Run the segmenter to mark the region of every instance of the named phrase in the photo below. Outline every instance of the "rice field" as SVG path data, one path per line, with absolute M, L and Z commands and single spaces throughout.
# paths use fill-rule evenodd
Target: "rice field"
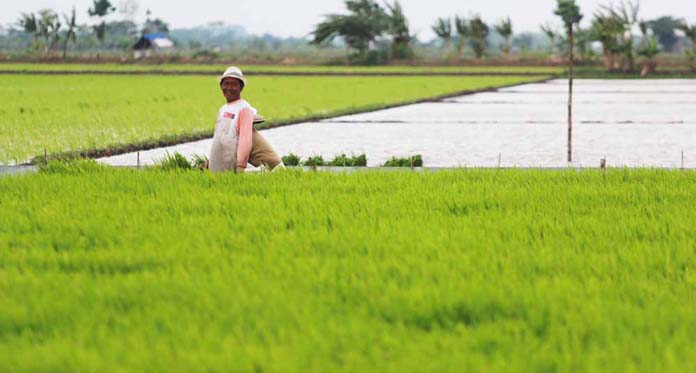
M 132 145 L 179 142 L 183 140 L 211 135 L 218 109 L 224 102 L 215 77 L 187 76 L 96 76 L 92 75 L 66 76 L 1 75 L 0 83 L 0 163 L 21 163 L 36 155 L 76 151 L 87 151 Z M 267 118 L 267 125 L 275 125 L 312 118 L 321 118 L 369 110 L 457 92 L 503 86 L 543 79 L 543 76 L 445 77 L 259 77 L 252 77 L 243 95 Z
M 434 173 L 378 172 L 339 174 L 293 172 L 245 175 L 125 170 L 81 164 L 52 164 L 39 174 L 0 178 L 0 371 L 546 371 L 696 371 L 696 183 L 695 172 L 614 169 L 606 171 L 453 170 Z
M 542 66 L 306 66 L 260 65 L 242 65 L 240 66 L 247 74 L 270 73 L 349 73 L 371 74 L 398 73 L 490 73 L 558 74 L 565 71 L 564 67 Z M 219 64 L 115 64 L 111 63 L 101 64 L 62 64 L 58 63 L 44 64 L 16 63 L 0 63 L 0 71 L 23 72 L 43 72 L 60 71 L 79 72 L 83 71 L 104 72 L 171 72 L 175 71 L 188 72 L 208 72 L 212 74 L 219 74 L 228 66 Z

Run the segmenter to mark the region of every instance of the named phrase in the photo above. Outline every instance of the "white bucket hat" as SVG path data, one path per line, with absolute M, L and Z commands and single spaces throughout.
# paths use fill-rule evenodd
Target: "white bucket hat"
M 247 83 L 246 79 L 244 77 L 242 72 L 240 68 L 233 66 L 229 66 L 225 71 L 219 78 L 219 84 L 221 84 L 223 80 L 224 79 L 229 77 L 234 78 L 235 78 L 241 81 L 246 88 Z

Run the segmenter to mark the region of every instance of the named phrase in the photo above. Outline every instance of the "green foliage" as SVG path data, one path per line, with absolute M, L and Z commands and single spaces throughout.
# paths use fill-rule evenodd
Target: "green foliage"
M 418 155 L 407 157 L 398 158 L 393 156 L 390 160 L 386 161 L 383 167 L 423 167 L 423 162 L 422 157 L 419 153 Z
M 207 165 L 209 160 L 207 156 L 198 154 L 194 154 L 192 161 L 192 167 L 196 169 L 200 169 Z
M 580 9 L 575 0 L 557 0 L 557 7 L 554 11 L 554 14 L 558 15 L 561 18 L 563 23 L 568 30 L 581 21 L 583 17 L 582 12 L 581 14 Z
M 363 167 L 367 166 L 367 159 L 365 153 L 358 156 L 352 155 L 354 156 L 349 157 L 344 154 L 334 156 L 334 159 L 327 163 L 328 166 L 343 167 Z
M 67 50 L 69 42 L 73 42 L 73 45 L 76 41 L 76 31 L 77 27 L 76 10 L 74 6 L 73 7 L 70 16 L 63 14 L 64 21 L 68 27 L 63 37 L 63 58 L 65 58 L 67 54 Z
M 208 76 L 39 76 L 2 74 L 0 81 L 0 164 L 14 161 L 22 163 L 47 149 L 49 153 L 110 148 L 131 144 L 154 146 L 187 138 L 211 135 L 216 113 L 223 101 L 219 88 Z M 256 107 L 267 120 L 266 125 L 319 117 L 326 117 L 380 108 L 388 105 L 461 91 L 538 80 L 536 76 L 514 77 L 443 77 L 262 77 L 253 77 L 243 96 Z
M 543 33 L 549 38 L 550 47 L 550 51 L 549 51 L 551 55 L 554 55 L 556 50 L 556 38 L 558 34 L 555 28 L 551 25 L 547 23 L 548 24 L 541 25 L 540 28 Z
M 494 26 L 497 33 L 504 39 L 504 43 L 502 46 L 502 52 L 506 55 L 508 55 L 510 51 L 510 40 L 512 36 L 513 32 L 512 22 L 509 17 L 507 19 L 501 20 L 498 24 Z
M 467 41 L 472 35 L 469 25 L 468 21 L 463 17 L 455 16 L 454 21 L 455 29 L 457 37 L 456 47 L 457 51 L 457 56 L 461 57 L 462 52 Z
M 393 4 L 385 1 L 385 5 L 388 11 L 388 33 L 392 36 L 391 53 L 391 57 L 395 59 L 411 59 L 414 55 L 411 45 L 413 38 L 411 34 L 406 16 L 404 15 L 402 7 L 398 0 L 394 0 Z
M 622 69 L 627 72 L 633 72 L 635 69 L 635 64 L 633 38 L 631 31 L 638 22 L 639 2 L 634 3 L 630 1 L 624 2 L 622 1 L 617 8 L 612 5 L 604 6 L 596 12 L 592 24 L 593 31 L 597 38 L 602 44 L 605 56 L 610 70 L 615 70 Z M 617 60 L 620 56 L 621 60 Z
M 115 11 L 116 9 L 109 0 L 93 0 L 93 5 L 88 10 L 88 15 L 91 17 L 97 17 L 103 21 L 97 24 L 92 26 L 92 28 L 100 44 L 103 44 L 107 28 L 105 23 L 104 18 Z
M 666 52 L 673 52 L 678 41 L 678 38 L 674 31 L 680 28 L 681 21 L 671 16 L 663 16 L 656 19 L 648 21 L 648 25 L 653 31 L 659 42 Z
M 40 174 L 0 178 L 0 372 L 52 371 L 91 372 L 116 371 L 352 371 L 560 371 L 657 371 L 688 372 L 696 370 L 694 358 L 696 266 L 696 173 L 645 169 L 596 171 L 464 170 L 419 173 L 405 172 L 314 173 L 288 172 L 253 175 L 148 172 L 109 168 L 97 174 Z
M 87 159 L 75 158 L 77 159 L 59 160 L 50 160 L 46 163 L 39 164 L 39 172 L 43 174 L 77 175 L 101 173 L 107 171 L 107 167 L 91 159 Z
M 173 154 L 167 153 L 163 158 L 156 163 L 157 169 L 164 171 L 188 171 L 193 169 L 191 162 L 187 158 L 181 154 L 177 152 Z
M 450 18 L 438 18 L 435 23 L 432 27 L 433 32 L 443 41 L 443 48 L 448 49 L 450 45 L 452 36 L 452 22 Z
M 285 166 L 299 166 L 301 163 L 301 159 L 298 155 L 291 153 L 287 155 L 282 157 L 282 161 Z
M 371 42 L 373 42 L 389 28 L 388 16 L 382 7 L 373 0 L 345 0 L 346 7 L 349 11 L 349 15 L 338 15 L 334 14 L 326 16 L 326 20 L 318 24 L 312 33 L 313 37 L 312 44 L 317 45 L 324 45 L 332 41 L 337 37 L 342 37 L 346 44 L 351 48 L 355 50 L 358 55 L 362 56 L 366 56 Z
M 489 28 L 487 24 L 478 15 L 469 20 L 469 30 L 471 36 L 469 40 L 471 46 L 477 58 L 481 59 L 484 53 L 487 47 L 487 39 L 489 32 Z
M 156 33 L 169 33 L 169 26 L 166 22 L 159 18 L 151 19 L 148 18 L 145 22 L 143 26 L 142 33 L 143 35 L 147 34 Z
M 326 163 L 322 156 L 318 155 L 314 156 L 310 156 L 307 160 L 303 162 L 303 166 L 311 167 L 322 166 L 326 165 Z
M 93 0 L 92 8 L 91 6 L 88 10 L 89 16 L 94 17 L 101 17 L 99 18 L 105 17 L 116 10 L 109 0 Z

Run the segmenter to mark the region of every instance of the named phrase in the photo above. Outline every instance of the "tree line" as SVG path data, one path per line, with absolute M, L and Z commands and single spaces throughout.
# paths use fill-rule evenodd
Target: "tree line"
M 125 42 L 130 45 L 138 34 L 163 33 L 169 32 L 169 24 L 158 18 L 152 18 L 149 9 L 146 13 L 147 18 L 140 28 L 133 20 L 116 21 L 107 23 L 106 18 L 117 10 L 116 6 L 109 0 L 94 0 L 86 15 L 92 20 L 91 24 L 78 24 L 77 14 L 74 5 L 70 13 L 60 15 L 52 9 L 42 9 L 37 12 L 21 13 L 17 23 L 21 30 L 33 38 L 30 48 L 46 54 L 60 47 L 64 59 L 70 44 L 76 44 L 78 34 L 87 37 L 95 37 L 99 48 L 103 48 L 106 36 L 110 33 L 128 36 Z M 125 7 L 131 7 L 128 12 L 134 13 L 139 6 L 133 1 L 123 3 Z
M 692 69 L 696 72 L 696 25 L 688 25 L 685 21 L 668 16 L 646 21 L 639 17 L 639 3 L 628 0 L 616 4 L 610 3 L 603 5 L 593 14 L 590 28 L 580 28 L 578 20 L 573 43 L 581 60 L 591 60 L 594 56 L 593 42 L 600 43 L 605 66 L 612 71 L 637 72 L 637 57 L 644 57 L 643 71 L 652 72 L 656 67 L 656 56 L 661 52 L 673 52 L 678 39 L 675 31 L 680 30 L 691 44 L 691 49 L 686 52 Z M 409 25 L 398 0 L 391 3 L 387 0 L 382 7 L 376 0 L 345 0 L 347 14 L 330 14 L 313 29 L 311 44 L 324 46 L 339 38 L 345 42 L 350 51 L 349 60 L 359 63 L 371 63 L 394 59 L 407 59 L 413 56 L 412 43 L 416 38 L 409 30 Z M 506 57 L 510 57 L 513 26 L 509 17 L 492 24 L 486 22 L 478 14 L 467 17 L 455 16 L 438 18 L 431 28 L 439 40 L 443 53 L 460 57 L 467 48 L 471 50 L 476 58 L 480 59 L 489 53 L 489 36 L 494 32 L 503 39 L 499 52 Z M 552 25 L 546 24 L 539 28 L 549 39 L 549 52 L 553 57 L 557 52 L 566 55 L 569 35 L 558 32 Z M 639 36 L 632 33 L 636 26 L 640 31 Z

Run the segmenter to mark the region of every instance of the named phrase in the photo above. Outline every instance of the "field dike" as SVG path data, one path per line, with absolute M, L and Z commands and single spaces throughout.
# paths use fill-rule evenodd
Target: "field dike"
M 56 153 L 40 154 L 33 157 L 30 162 L 21 165 L 33 165 L 51 160 L 62 159 L 87 158 L 99 158 L 171 146 L 211 138 L 213 134 L 212 129 L 184 135 L 164 136 L 156 139 L 89 150 L 79 150 Z M 268 122 L 256 127 L 259 130 L 263 130 L 307 122 L 318 121 L 347 115 L 368 113 L 388 109 L 429 102 L 435 102 L 451 98 L 487 92 L 494 92 L 503 88 L 507 88 L 529 84 L 544 83 L 555 78 L 551 76 L 545 76 L 541 79 L 518 83 L 489 88 L 459 91 L 451 93 L 419 99 L 403 101 L 398 103 L 378 106 L 367 109 L 347 110 L 342 110 L 330 112 L 324 115 L 314 115 L 286 121 Z

